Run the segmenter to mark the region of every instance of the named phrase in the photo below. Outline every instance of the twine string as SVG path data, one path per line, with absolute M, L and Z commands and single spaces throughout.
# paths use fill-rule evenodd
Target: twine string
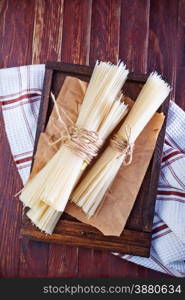
M 69 120 L 72 125 L 69 127 L 67 127 L 60 114 L 59 109 L 54 95 L 51 91 L 51 97 L 54 103 L 54 105 L 59 122 L 60 121 L 64 128 L 67 134 L 62 136 L 55 141 L 51 143 L 49 143 L 49 145 L 53 145 L 59 142 L 59 141 L 63 141 L 63 146 L 65 146 L 69 148 L 76 154 L 83 159 L 86 163 L 90 163 L 90 162 L 93 158 L 97 156 L 99 150 L 103 142 L 101 138 L 99 138 L 98 133 L 94 131 L 90 131 L 83 128 L 77 127 L 74 123 L 70 118 L 66 112 L 62 109 L 62 111 L 67 119 Z
M 128 130 L 128 126 L 125 127 L 126 131 L 126 138 L 124 138 L 121 136 L 117 134 L 115 134 L 112 138 L 110 142 L 110 144 L 114 149 L 118 150 L 118 151 L 120 154 L 117 158 L 121 157 L 119 156 L 124 156 L 123 165 L 127 166 L 128 165 L 132 162 L 133 154 L 134 143 L 131 143 L 130 141 L 131 131 L 131 127 L 129 131 Z
M 83 128 L 75 127 L 77 126 L 73 126 L 69 128 L 70 132 L 70 139 L 63 145 L 69 148 L 80 157 L 88 163 L 95 157 L 96 157 L 101 146 L 103 141 L 99 138 L 98 133 L 94 131 L 89 131 Z
M 52 145 L 53 145 L 57 143 L 62 140 L 65 140 L 66 138 L 70 138 L 70 134 L 68 128 L 66 124 L 63 120 L 60 114 L 57 102 L 54 95 L 52 91 L 50 92 L 51 98 L 54 104 L 54 108 L 55 108 L 58 119 L 64 128 L 67 134 L 66 136 L 62 135 L 60 138 L 55 141 L 49 144 Z M 62 112 L 72 125 L 74 125 L 74 123 L 69 116 L 62 107 L 59 108 L 63 111 Z

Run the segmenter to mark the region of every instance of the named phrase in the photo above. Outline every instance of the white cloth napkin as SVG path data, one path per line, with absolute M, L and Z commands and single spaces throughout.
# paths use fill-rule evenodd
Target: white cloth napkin
M 150 258 L 145 258 L 115 253 L 119 257 L 155 270 L 163 272 L 178 277 L 185 277 L 185 114 L 174 102 L 170 102 L 170 106 L 166 132 L 158 191 L 155 209 L 155 214 L 153 226 L 152 245 Z M 0 70 L 0 98 L 7 137 L 9 142 L 12 154 L 22 180 L 25 183 L 29 175 L 32 158 L 34 142 L 41 96 L 45 69 L 45 65 L 34 65 L 3 69 Z

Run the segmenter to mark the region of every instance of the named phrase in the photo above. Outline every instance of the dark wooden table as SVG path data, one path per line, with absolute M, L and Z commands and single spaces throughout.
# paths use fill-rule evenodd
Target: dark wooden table
M 156 69 L 173 85 L 172 98 L 185 110 L 185 99 L 182 95 L 185 81 L 185 0 L 38 0 L 0 0 L 0 67 L 4 68 L 29 64 L 44 63 L 48 60 L 53 60 L 73 63 L 88 64 L 93 64 L 97 58 L 114 62 L 119 58 L 123 59 L 131 71 L 146 73 Z M 20 240 L 19 236 L 22 214 L 22 205 L 13 196 L 22 185 L 10 152 L 3 126 L 2 115 L 0 114 L 0 249 L 0 277 L 162 277 L 162 274 L 122 260 L 106 252 L 74 247 L 40 243 L 27 240 Z

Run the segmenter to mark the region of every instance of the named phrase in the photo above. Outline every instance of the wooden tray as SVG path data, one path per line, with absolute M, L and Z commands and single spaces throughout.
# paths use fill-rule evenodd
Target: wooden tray
M 124 253 L 146 257 L 149 257 L 152 231 L 152 226 L 156 194 L 160 168 L 161 157 L 164 139 L 166 122 L 164 122 L 162 129 L 158 138 L 154 154 L 149 166 L 135 203 L 128 220 L 125 228 L 120 237 L 105 236 L 99 231 L 90 225 L 84 224 L 64 213 L 61 219 L 58 223 L 54 232 L 52 235 L 47 235 L 32 225 L 28 218 L 24 215 L 21 231 L 21 236 L 40 241 L 88 247 L 93 248 L 112 251 L 118 251 Z M 42 97 L 37 131 L 34 152 L 35 154 L 40 133 L 44 131 L 53 107 L 53 104 L 49 96 L 51 89 L 57 97 L 66 76 L 73 76 L 88 82 L 92 73 L 93 68 L 88 66 L 67 64 L 66 63 L 47 63 Z M 148 75 L 144 74 L 138 74 L 130 73 L 124 88 L 126 95 L 135 100 Z M 167 114 L 169 103 L 167 99 L 159 110 Z

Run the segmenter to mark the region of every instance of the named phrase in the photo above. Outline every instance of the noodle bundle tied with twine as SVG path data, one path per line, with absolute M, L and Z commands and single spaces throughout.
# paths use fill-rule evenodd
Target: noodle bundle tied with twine
M 119 170 L 121 166 L 130 164 L 132 160 L 133 149 L 135 141 L 141 132 L 168 95 L 170 91 L 169 85 L 165 82 L 162 79 L 155 71 L 149 77 L 142 89 L 133 107 L 118 132 L 111 140 L 109 145 L 85 177 L 73 192 L 72 196 L 72 200 L 77 206 L 81 207 L 83 211 L 89 218 L 93 216 L 103 199 L 106 192 L 110 186 Z
M 60 148 L 47 164 L 25 186 L 20 196 L 20 200 L 33 211 L 37 214 L 36 208 L 40 207 L 40 212 L 48 214 L 40 227 L 36 224 L 40 229 L 50 233 L 54 225 L 53 220 L 58 214 L 63 212 L 73 189 L 78 181 L 84 170 L 84 163 L 87 164 L 97 155 L 102 144 L 125 115 L 127 111 L 127 107 L 124 103 L 122 94 L 120 94 L 121 89 L 126 80 L 128 73 L 124 64 L 120 62 L 116 65 L 109 63 L 101 62 L 97 62 L 84 97 L 76 123 L 69 128 L 67 134 Z M 32 218 L 32 222 L 36 223 L 36 219 Z M 52 209 L 56 213 L 51 214 Z M 47 225 L 47 224 L 49 224 L 49 231 Z

